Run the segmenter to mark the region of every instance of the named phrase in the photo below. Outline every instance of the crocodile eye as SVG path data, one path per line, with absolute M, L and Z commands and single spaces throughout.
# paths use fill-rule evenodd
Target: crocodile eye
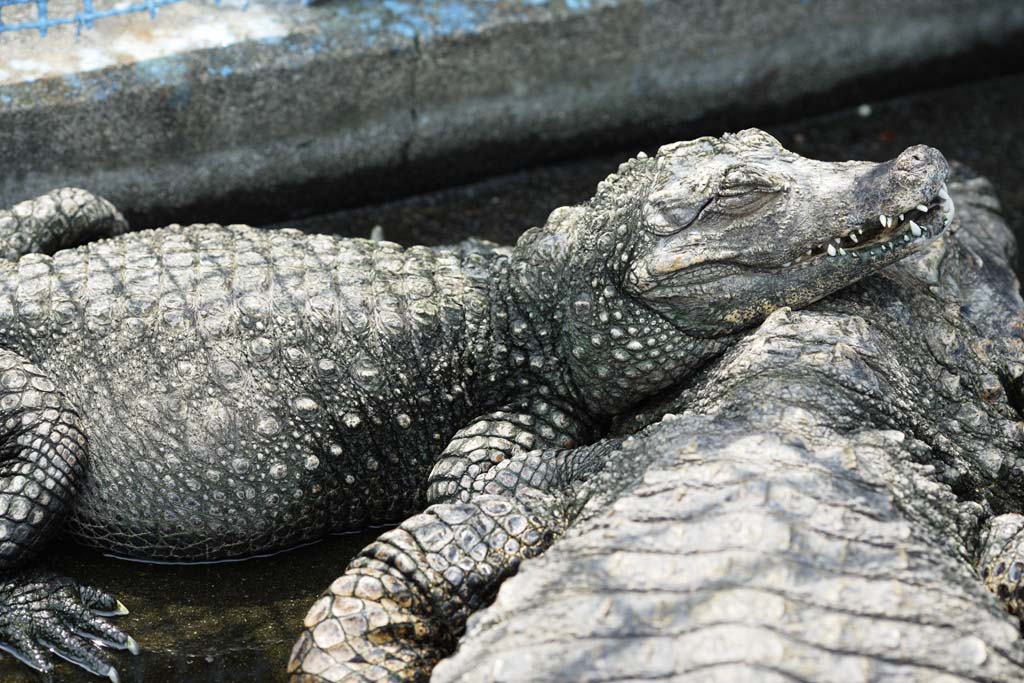
M 674 234 L 691 225 L 704 207 L 704 205 L 693 206 L 683 205 L 668 206 L 652 204 L 645 213 L 646 224 L 649 231 L 656 235 L 663 236 Z
M 750 190 L 740 194 L 720 196 L 716 204 L 717 208 L 723 213 L 736 214 L 742 214 L 751 213 L 773 199 L 775 195 L 772 193 L 767 193 L 754 190 Z
M 694 187 L 692 183 L 683 181 L 666 172 L 658 179 L 643 205 L 642 212 L 643 223 L 647 230 L 655 235 L 664 236 L 676 233 L 690 226 L 714 197 L 708 197 L 708 192 L 702 187 Z
M 751 167 L 734 167 L 729 169 L 723 177 L 719 187 L 716 207 L 726 213 L 748 213 L 758 208 L 769 201 L 779 192 L 784 189 L 784 185 L 771 177 L 762 170 Z

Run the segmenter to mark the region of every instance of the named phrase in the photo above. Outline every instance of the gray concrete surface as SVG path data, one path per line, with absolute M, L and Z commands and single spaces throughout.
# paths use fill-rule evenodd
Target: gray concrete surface
M 753 116 L 740 117 L 730 129 L 759 126 L 777 137 L 788 148 L 810 158 L 829 160 L 860 159 L 878 161 L 889 160 L 911 145 L 926 144 L 940 149 L 948 158 L 962 161 L 992 180 L 1002 203 L 1004 215 L 1019 244 L 1024 244 L 1024 137 L 1021 133 L 1021 113 L 1024 109 L 1024 73 L 884 99 L 874 98 L 863 107 L 847 107 L 823 115 L 776 122 Z M 379 224 L 388 239 L 405 244 L 434 244 L 476 236 L 510 244 L 529 226 L 542 224 L 553 208 L 582 202 L 592 195 L 596 185 L 623 161 L 641 150 L 651 154 L 668 141 L 706 135 L 719 135 L 728 129 L 715 120 L 656 135 L 628 146 L 613 145 L 587 157 L 542 166 L 465 185 L 385 203 L 351 208 L 280 223 L 280 227 L 295 227 L 306 231 L 365 237 Z
M 8 204 L 70 182 L 105 195 L 145 225 L 204 219 L 264 223 L 432 188 L 620 141 L 648 138 L 654 132 L 724 112 L 766 110 L 830 92 L 817 108 L 850 97 L 849 83 L 890 73 L 915 73 L 913 81 L 877 80 L 891 92 L 939 85 L 949 74 L 919 67 L 982 48 L 1005 49 L 1024 33 L 1024 5 L 1015 0 L 981 0 L 937 5 L 929 0 L 785 1 L 771 0 L 500 0 L 488 3 L 459 0 L 331 0 L 310 6 L 285 3 L 180 3 L 162 8 L 154 21 L 143 12 L 99 21 L 78 36 L 70 26 L 42 37 L 30 31 L 0 34 L 0 204 Z

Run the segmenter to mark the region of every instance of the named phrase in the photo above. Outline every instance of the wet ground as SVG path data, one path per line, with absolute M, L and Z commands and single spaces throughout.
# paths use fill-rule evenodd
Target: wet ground
M 122 652 L 113 655 L 123 683 L 265 683 L 284 680 L 284 666 L 298 632 L 298 626 L 315 597 L 341 573 L 349 559 L 381 530 L 335 536 L 320 543 L 270 557 L 231 563 L 200 565 L 160 565 L 121 561 L 69 545 L 54 552 L 49 560 L 59 571 L 115 593 L 132 613 L 113 622 L 137 639 L 144 651 L 137 658 Z M 0 680 L 4 683 L 38 683 L 43 679 L 6 656 L 0 666 Z M 54 683 L 90 683 L 103 680 L 58 661 Z
M 69 574 L 115 592 L 133 612 L 118 623 L 135 636 L 145 650 L 141 656 L 115 655 L 125 683 L 259 683 L 283 680 L 284 664 L 305 612 L 318 593 L 340 573 L 353 554 L 375 536 L 375 532 L 331 538 L 322 543 L 273 557 L 231 564 L 195 566 L 163 566 L 121 562 L 85 550 L 61 549 L 51 556 L 53 563 Z M 748 121 L 773 133 L 789 148 L 809 157 L 833 160 L 853 158 L 879 160 L 893 157 L 910 144 L 927 143 L 974 167 L 995 183 L 1003 202 L 1007 220 L 1020 239 L 1024 233 L 1024 74 L 912 95 L 796 122 Z M 474 235 L 507 242 L 531 225 L 539 224 L 557 206 L 579 202 L 589 196 L 597 182 L 639 149 L 596 151 L 593 157 L 535 169 L 429 195 L 309 219 L 297 226 L 307 230 L 367 236 L 374 225 L 381 225 L 389 239 L 406 243 L 440 243 Z M 644 148 L 649 153 L 668 140 L 722 132 L 713 121 L 668 132 Z M 0 665 L 0 679 L 6 683 L 34 682 L 40 679 L 7 658 Z M 63 664 L 58 668 L 58 682 L 99 680 Z

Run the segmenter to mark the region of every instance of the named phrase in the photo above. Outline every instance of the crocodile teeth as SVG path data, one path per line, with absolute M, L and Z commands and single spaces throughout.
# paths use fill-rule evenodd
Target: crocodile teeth
M 918 224 L 917 225 L 912 219 L 909 223 L 911 232 L 914 237 L 920 237 L 922 234 L 922 230 Z
M 888 227 L 888 217 L 884 214 L 879 214 L 879 218 L 880 223 L 884 229 Z
M 928 208 L 926 205 L 922 204 L 918 204 L 915 208 L 920 212 L 922 213 L 926 213 L 928 212 Z
M 943 183 L 939 190 L 938 195 L 941 202 L 941 209 L 945 225 L 950 225 L 955 215 L 955 208 L 954 203 L 948 193 L 948 189 L 945 183 Z
M 905 214 L 901 213 L 899 216 L 899 221 L 902 222 L 905 220 Z
M 836 248 L 833 244 L 829 244 L 827 248 L 827 252 L 829 256 L 836 256 L 837 252 Z
M 849 237 L 854 243 L 858 243 L 858 239 L 855 234 L 851 232 L 849 235 Z

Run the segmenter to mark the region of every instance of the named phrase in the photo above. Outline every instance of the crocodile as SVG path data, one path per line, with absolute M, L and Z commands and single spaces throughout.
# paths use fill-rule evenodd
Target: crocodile
M 452 564 L 418 564 L 387 540 L 404 533 L 442 533 L 453 524 L 465 538 L 475 510 L 505 526 L 485 540 L 495 547 L 494 576 L 509 574 L 521 558 L 540 552 L 554 536 L 536 514 L 519 515 L 522 504 L 560 516 L 550 492 L 600 469 L 606 457 L 601 436 L 612 417 L 679 382 L 734 344 L 742 332 L 782 306 L 805 306 L 924 247 L 945 232 L 954 212 L 944 183 L 949 167 L 938 150 L 916 145 L 889 162 L 824 162 L 801 158 L 761 131 L 676 143 L 625 162 L 583 205 L 559 209 L 510 248 L 471 242 L 445 248 L 403 247 L 389 242 L 205 224 L 133 231 L 112 205 L 79 189 L 59 190 L 0 213 L 0 423 L 6 452 L 0 468 L 0 638 L 5 649 L 44 674 L 53 670 L 53 653 L 116 682 L 120 675 L 102 646 L 138 651 L 138 643 L 107 620 L 125 609 L 113 596 L 33 562 L 59 532 L 115 556 L 152 561 L 193 562 L 251 557 L 308 543 L 332 533 L 408 519 L 362 559 L 388 589 L 384 598 L 426 611 L 465 614 L 487 596 L 474 590 L 479 572 L 459 568 L 476 555 L 443 554 Z M 322 627 L 301 636 L 291 668 L 296 677 L 333 678 L 343 667 L 313 669 L 340 651 L 323 648 Z M 520 496 L 478 500 L 476 494 L 511 474 L 537 485 Z M 351 594 L 365 597 L 376 589 L 368 576 L 354 581 Z M 432 637 L 415 618 L 391 629 Z M 459 630 L 459 616 L 436 638 L 441 647 Z M 353 656 L 355 668 L 370 672 L 378 660 Z M 413 591 L 401 568 L 422 579 Z M 399 660 L 382 650 L 386 667 Z
M 801 311 L 781 309 L 679 389 L 613 421 L 613 454 L 604 472 L 572 494 L 587 497 L 560 541 L 501 586 L 494 604 L 473 616 L 455 654 L 432 670 L 435 683 L 542 681 L 1018 681 L 1024 678 L 1024 648 L 1018 618 L 1022 608 L 1024 424 L 1020 410 L 1024 359 L 1024 304 L 1012 266 L 1017 252 L 989 183 L 955 163 L 948 187 L 959 209 L 952 229 L 920 253 Z
M 426 680 L 433 665 L 455 647 L 455 640 L 469 615 L 488 602 L 502 579 L 515 572 L 521 560 L 538 555 L 576 518 L 582 497 L 565 493 L 598 475 L 614 453 L 614 440 L 570 448 L 538 448 L 531 443 L 519 453 L 487 442 L 513 434 L 507 415 L 496 415 L 460 434 L 477 453 L 458 486 L 432 491 L 430 508 L 383 535 L 360 554 L 309 610 L 288 667 L 295 681 Z M 636 408 L 636 394 L 623 401 L 620 392 L 633 386 L 649 396 L 666 387 L 664 369 L 689 350 L 671 346 L 674 334 L 736 343 L 736 329 L 745 329 L 787 301 L 799 306 L 820 298 L 820 275 L 807 269 L 886 255 L 873 236 L 897 228 L 894 244 L 910 244 L 952 220 L 952 201 L 941 183 L 931 201 L 894 210 L 887 205 L 851 220 L 844 220 L 845 210 L 800 216 L 786 226 L 769 227 L 761 217 L 737 221 L 734 211 L 745 212 L 772 199 L 754 195 L 733 203 L 731 192 L 719 190 L 730 226 L 720 231 L 704 213 L 713 206 L 707 199 L 687 201 L 691 193 L 707 186 L 708 179 L 683 172 L 679 186 L 663 187 L 655 180 L 646 204 L 631 214 L 655 234 L 666 234 L 672 243 L 651 260 L 629 246 L 607 261 L 609 267 L 627 264 L 611 283 L 598 279 L 567 303 L 565 328 L 573 341 L 566 359 L 577 381 L 598 389 L 581 402 L 614 415 Z M 634 324 L 638 314 L 617 316 L 600 297 L 617 300 L 640 298 L 651 309 L 673 317 L 676 332 L 665 341 Z M 828 167 L 868 173 L 841 193 L 861 194 L 909 158 L 901 156 L 890 167 L 850 162 Z M 794 229 L 825 221 L 832 239 L 798 250 L 779 249 Z M 761 187 L 785 186 L 798 193 L 795 183 L 746 169 Z M 601 207 L 599 216 L 587 215 L 594 205 L 576 208 L 580 220 L 602 225 L 613 212 Z M 761 254 L 770 267 L 762 276 L 738 251 Z M 721 248 L 738 225 L 748 230 L 733 247 Z M 750 244 L 749 233 L 768 227 L 768 241 Z M 791 276 L 803 281 L 786 295 L 767 294 L 766 289 L 793 287 Z M 731 160 L 714 173 L 724 179 L 737 171 Z M 828 176 L 816 174 L 809 184 L 835 187 Z M 721 292 L 730 302 L 724 309 L 713 302 L 713 292 Z M 657 283 L 658 273 L 673 272 L 671 282 Z M 649 350 L 642 363 L 629 353 Z M 434 472 L 447 470 L 444 458 Z M 934 221 L 926 230 L 918 220 Z M 589 280 L 594 270 L 581 269 Z

